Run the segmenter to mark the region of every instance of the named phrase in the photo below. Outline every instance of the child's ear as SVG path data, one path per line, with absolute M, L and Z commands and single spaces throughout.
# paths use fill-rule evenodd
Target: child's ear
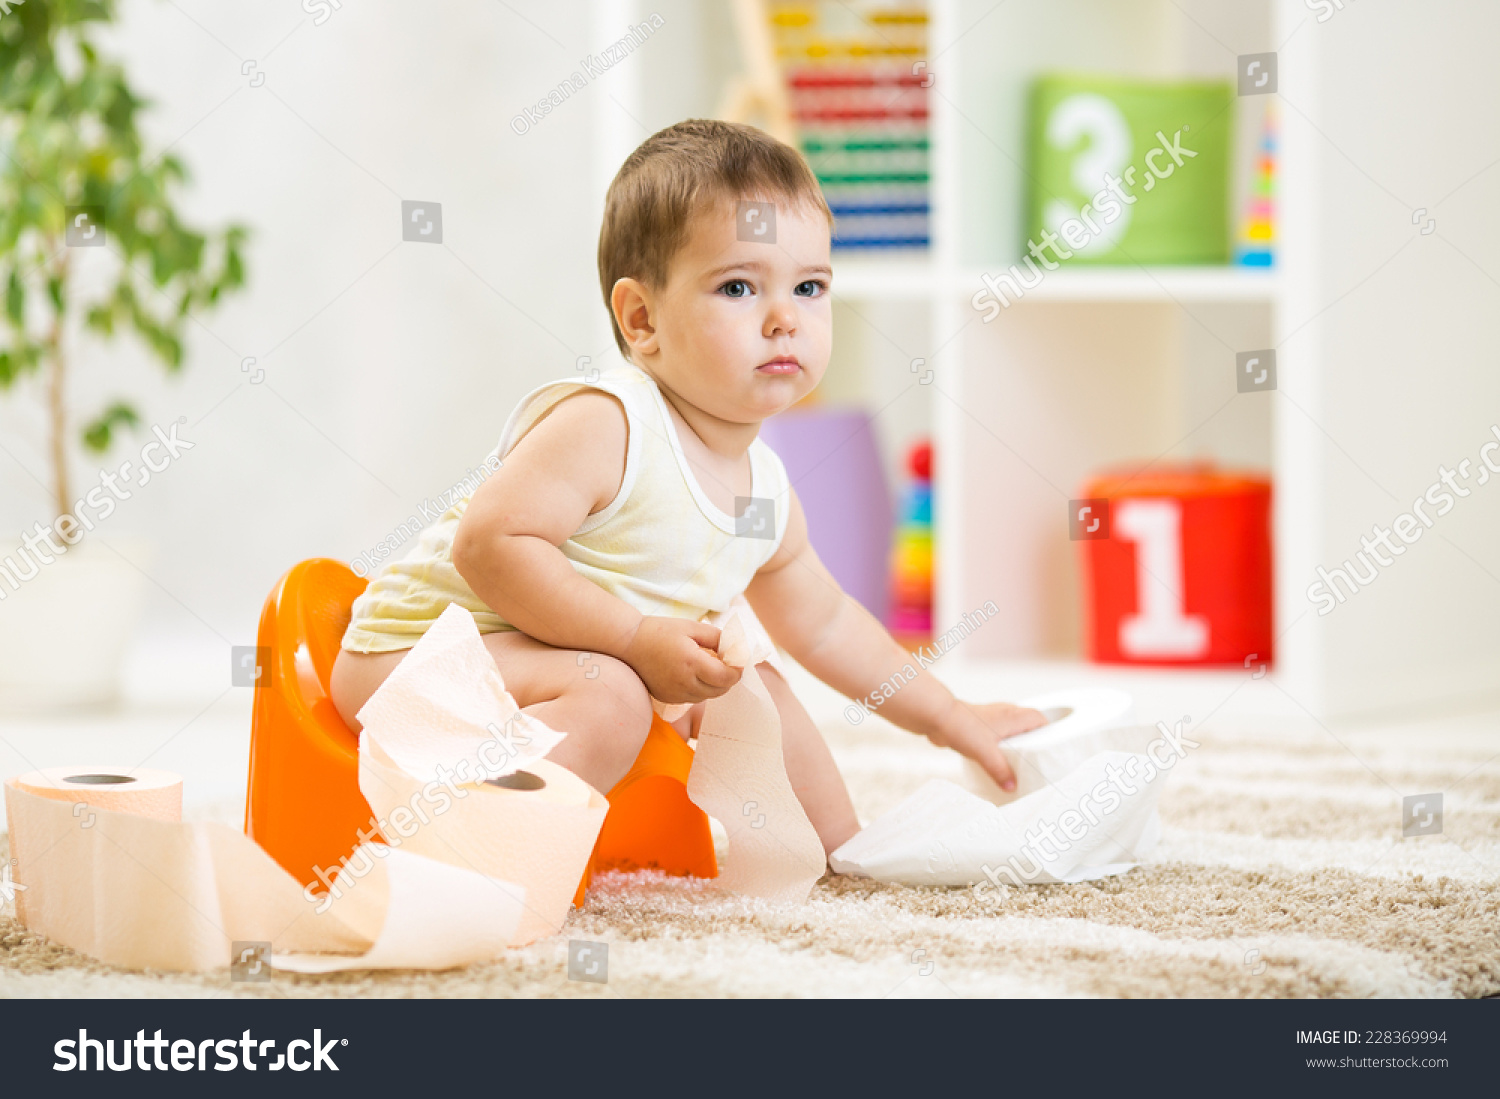
M 657 335 L 651 315 L 653 306 L 650 290 L 636 279 L 627 277 L 617 280 L 611 292 L 611 307 L 617 324 L 625 340 L 635 352 L 650 355 L 657 351 Z

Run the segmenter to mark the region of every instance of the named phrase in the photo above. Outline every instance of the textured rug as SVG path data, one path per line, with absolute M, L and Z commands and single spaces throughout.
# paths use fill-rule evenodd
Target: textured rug
M 907 888 L 826 875 L 805 907 L 779 909 L 723 895 L 711 883 L 644 874 L 603 876 L 560 936 L 511 952 L 496 962 L 443 973 L 362 973 L 309 978 L 278 973 L 268 984 L 230 983 L 227 970 L 200 976 L 116 971 L 33 936 L 6 912 L 0 919 L 0 995 L 13 997 L 842 996 L 879 997 L 1479 997 L 1500 994 L 1500 724 L 1494 715 L 1436 724 L 1432 731 L 1392 730 L 1337 737 L 1323 730 L 1289 732 L 1275 723 L 1206 723 L 1196 748 L 1172 770 L 1160 801 L 1165 838 L 1149 861 L 1121 877 L 1086 884 L 1014 887 L 980 896 L 967 889 Z M 831 723 L 825 729 L 864 819 L 873 819 L 934 776 L 959 780 L 959 760 L 874 719 L 855 729 Z M 1442 792 L 1442 833 L 1403 839 L 1403 795 Z M 607 944 L 607 982 L 569 981 L 566 968 L 569 939 Z M 226 803 L 211 815 L 235 823 L 239 807 Z

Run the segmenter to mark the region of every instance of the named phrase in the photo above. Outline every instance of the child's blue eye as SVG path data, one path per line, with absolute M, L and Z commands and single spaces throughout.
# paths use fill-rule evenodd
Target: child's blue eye
M 735 279 L 727 282 L 720 287 L 720 291 L 730 298 L 741 298 L 747 296 L 750 288 L 748 282 L 742 279 Z
M 820 280 L 808 280 L 799 284 L 795 292 L 801 296 L 814 297 L 818 296 L 827 290 L 827 284 Z

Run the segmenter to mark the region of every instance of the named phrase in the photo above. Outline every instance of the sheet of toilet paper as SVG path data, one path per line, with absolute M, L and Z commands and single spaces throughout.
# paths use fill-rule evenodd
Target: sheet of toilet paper
M 6 785 L 6 799 L 21 918 L 31 929 L 111 964 L 193 970 L 226 966 L 233 942 L 271 942 L 277 968 L 311 973 L 360 968 L 443 968 L 478 961 L 560 930 L 609 806 L 603 796 L 572 773 L 542 758 L 563 736 L 518 711 L 467 612 L 450 607 L 400 665 L 363 710 L 358 779 L 386 843 L 364 842 L 337 867 L 326 867 L 332 885 L 325 894 L 309 892 L 248 837 L 218 824 L 178 822 L 181 782 L 176 776 L 159 791 L 144 773 L 117 772 L 133 782 L 65 783 L 66 777 L 109 779 L 109 768 L 68 768 L 22 777 Z
M 450 604 L 358 712 L 362 741 L 372 739 L 396 767 L 422 781 L 472 781 L 501 777 L 523 768 L 528 762 L 545 757 L 567 735 L 520 711 L 481 638 L 471 614 L 456 604 Z
M 1152 851 L 1161 836 L 1157 803 L 1166 774 L 1143 754 L 1160 732 L 1155 726 L 1130 724 L 1130 696 L 1114 691 L 1064 691 L 1025 700 L 1021 704 L 1058 716 L 1048 726 L 999 742 L 1017 778 L 1017 790 L 1007 795 L 972 763 L 970 783 L 987 797 L 942 780 L 933 780 L 831 854 L 829 863 L 837 872 L 908 884 L 963 886 L 983 881 L 1022 884 L 1081 881 L 1124 873 Z
M 1050 719 L 1048 724 L 1030 732 L 1001 740 L 999 746 L 1017 780 L 1015 791 L 1003 792 L 977 763 L 965 759 L 965 784 L 976 794 L 1000 806 L 1012 802 L 1061 779 L 1093 755 L 1110 750 L 1141 753 L 1158 734 L 1154 727 L 1133 724 L 1134 702 L 1128 693 L 1106 687 L 1055 691 L 1022 700 L 1019 705 L 1039 710 Z

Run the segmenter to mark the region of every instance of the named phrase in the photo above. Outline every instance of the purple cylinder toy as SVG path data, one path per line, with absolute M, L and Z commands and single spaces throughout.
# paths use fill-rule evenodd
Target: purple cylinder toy
M 870 416 L 857 408 L 814 408 L 806 410 L 789 410 L 764 422 L 759 436 L 780 456 L 805 512 L 811 544 L 838 584 L 882 622 L 886 621 L 893 514 L 893 506 Z

